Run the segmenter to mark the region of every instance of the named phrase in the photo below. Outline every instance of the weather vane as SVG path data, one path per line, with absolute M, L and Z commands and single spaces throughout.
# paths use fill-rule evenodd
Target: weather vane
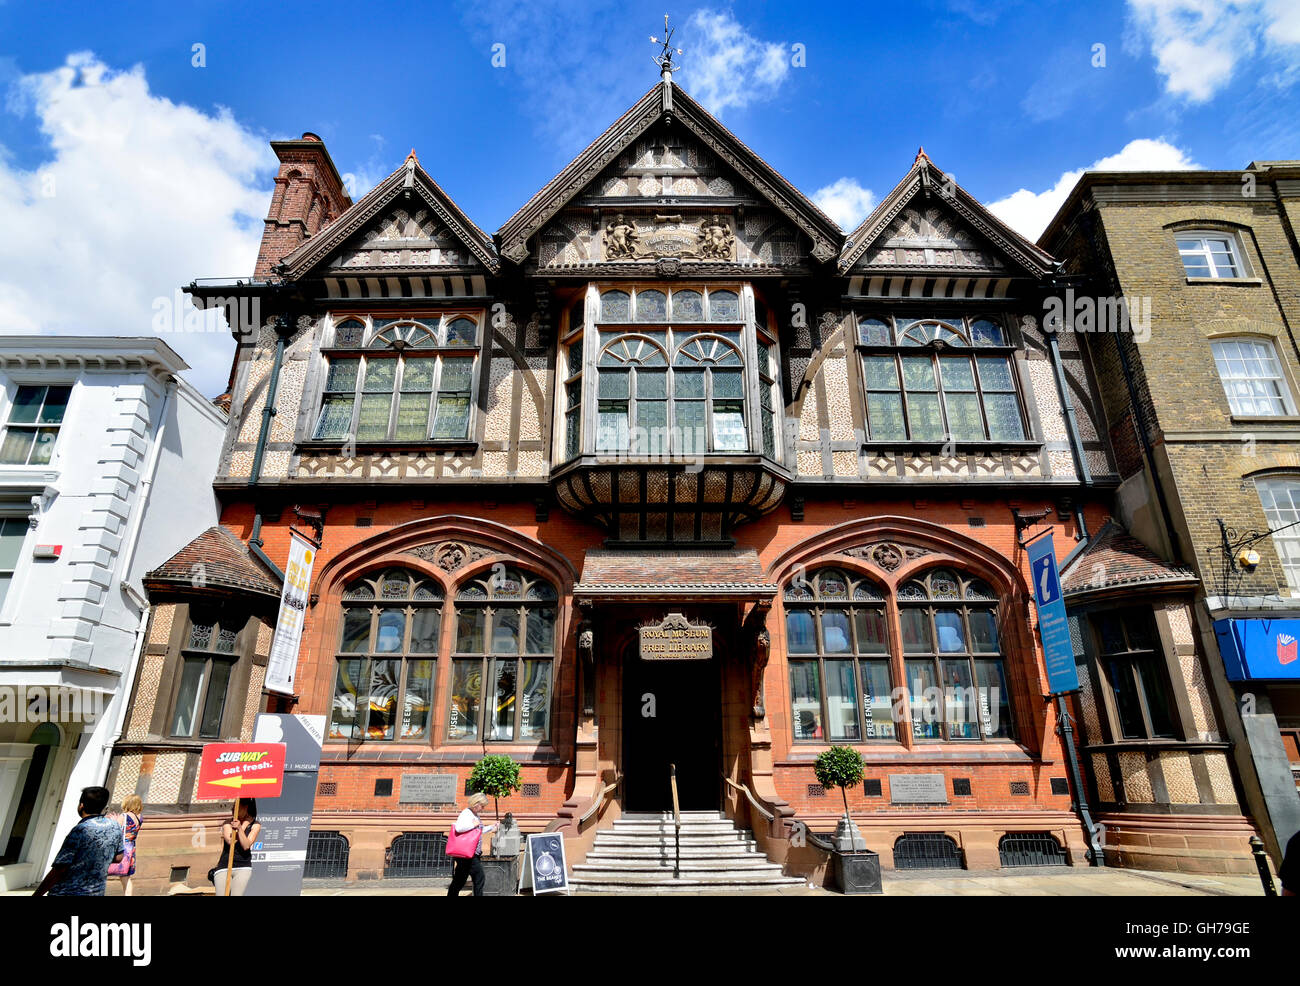
M 659 55 L 652 56 L 652 60 L 660 67 L 661 73 L 665 78 L 670 78 L 672 73 L 676 71 L 680 66 L 673 66 L 672 61 L 673 54 L 683 55 L 682 49 L 673 47 L 672 38 L 675 33 L 675 28 L 669 28 L 669 14 L 664 14 L 665 36 L 661 39 L 650 35 L 650 43 L 662 45 L 662 50 Z

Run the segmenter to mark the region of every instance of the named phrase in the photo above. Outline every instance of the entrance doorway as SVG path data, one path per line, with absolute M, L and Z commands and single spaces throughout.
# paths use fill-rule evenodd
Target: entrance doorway
M 671 812 L 670 764 L 676 765 L 681 810 L 716 810 L 720 807 L 721 733 L 720 661 L 717 655 L 708 660 L 641 660 L 635 642 L 624 655 L 623 694 L 623 744 L 624 810 L 636 812 Z

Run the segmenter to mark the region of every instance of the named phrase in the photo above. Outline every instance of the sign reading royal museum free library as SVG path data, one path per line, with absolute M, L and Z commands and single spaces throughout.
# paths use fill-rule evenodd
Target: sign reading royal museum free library
M 268 660 L 264 686 L 267 690 L 290 695 L 294 694 L 294 682 L 315 553 L 315 548 L 308 540 L 291 529 L 290 548 L 277 623 Z
M 1076 690 L 1080 687 L 1055 555 L 1052 534 L 1047 534 L 1027 549 L 1050 692 L 1058 694 Z
M 644 660 L 707 660 L 713 657 L 712 638 L 712 628 L 707 625 L 691 624 L 681 613 L 670 613 L 661 623 L 641 626 L 639 630 L 640 638 L 640 657 Z

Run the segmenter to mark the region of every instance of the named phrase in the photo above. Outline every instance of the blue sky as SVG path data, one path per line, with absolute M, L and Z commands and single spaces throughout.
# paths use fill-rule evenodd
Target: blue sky
M 662 33 L 663 3 L 352 3 L 30 4 L 0 2 L 0 226 L 12 230 L 0 252 L 0 331 L 148 333 L 163 298 L 192 277 L 248 274 L 271 187 L 270 139 L 316 131 L 359 193 L 395 168 L 413 146 L 424 165 L 479 225 L 491 232 L 657 80 L 649 35 Z M 1251 159 L 1300 158 L 1300 3 L 1289 1 L 1148 0 L 1026 3 L 929 0 L 917 3 L 758 3 L 687 6 L 671 10 L 683 56 L 677 82 L 716 111 L 728 127 L 846 226 L 858 221 L 907 171 L 919 144 L 969 191 L 1033 237 L 1084 167 L 1242 167 Z M 218 334 L 171 333 L 167 339 L 195 366 L 194 383 L 212 394 L 224 384 L 230 345 Z

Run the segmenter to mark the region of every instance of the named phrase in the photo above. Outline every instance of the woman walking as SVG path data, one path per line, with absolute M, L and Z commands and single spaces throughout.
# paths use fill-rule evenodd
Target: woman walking
M 223 848 L 218 865 L 210 873 L 218 897 L 225 895 L 227 869 L 233 842 L 233 864 L 231 874 L 231 896 L 243 896 L 252 873 L 251 850 L 259 835 L 261 826 L 256 820 L 257 813 L 255 800 L 240 800 L 238 814 L 224 821 L 222 826 Z
M 448 850 L 455 860 L 453 876 L 448 891 L 448 896 L 458 896 L 468 877 L 472 879 L 474 896 L 483 896 L 485 877 L 481 861 L 483 835 L 496 829 L 496 824 L 484 826 L 479 814 L 486 805 L 488 799 L 483 793 L 479 792 L 470 796 L 468 807 L 461 812 L 453 825 Z M 472 844 L 472 852 L 468 850 Z
M 120 877 L 124 896 L 131 896 L 133 889 L 133 877 L 136 871 L 136 843 L 138 832 L 142 823 L 142 798 L 137 795 L 131 795 L 122 802 L 122 813 L 119 820 L 124 830 L 125 851 L 122 860 L 109 866 L 109 874 Z

